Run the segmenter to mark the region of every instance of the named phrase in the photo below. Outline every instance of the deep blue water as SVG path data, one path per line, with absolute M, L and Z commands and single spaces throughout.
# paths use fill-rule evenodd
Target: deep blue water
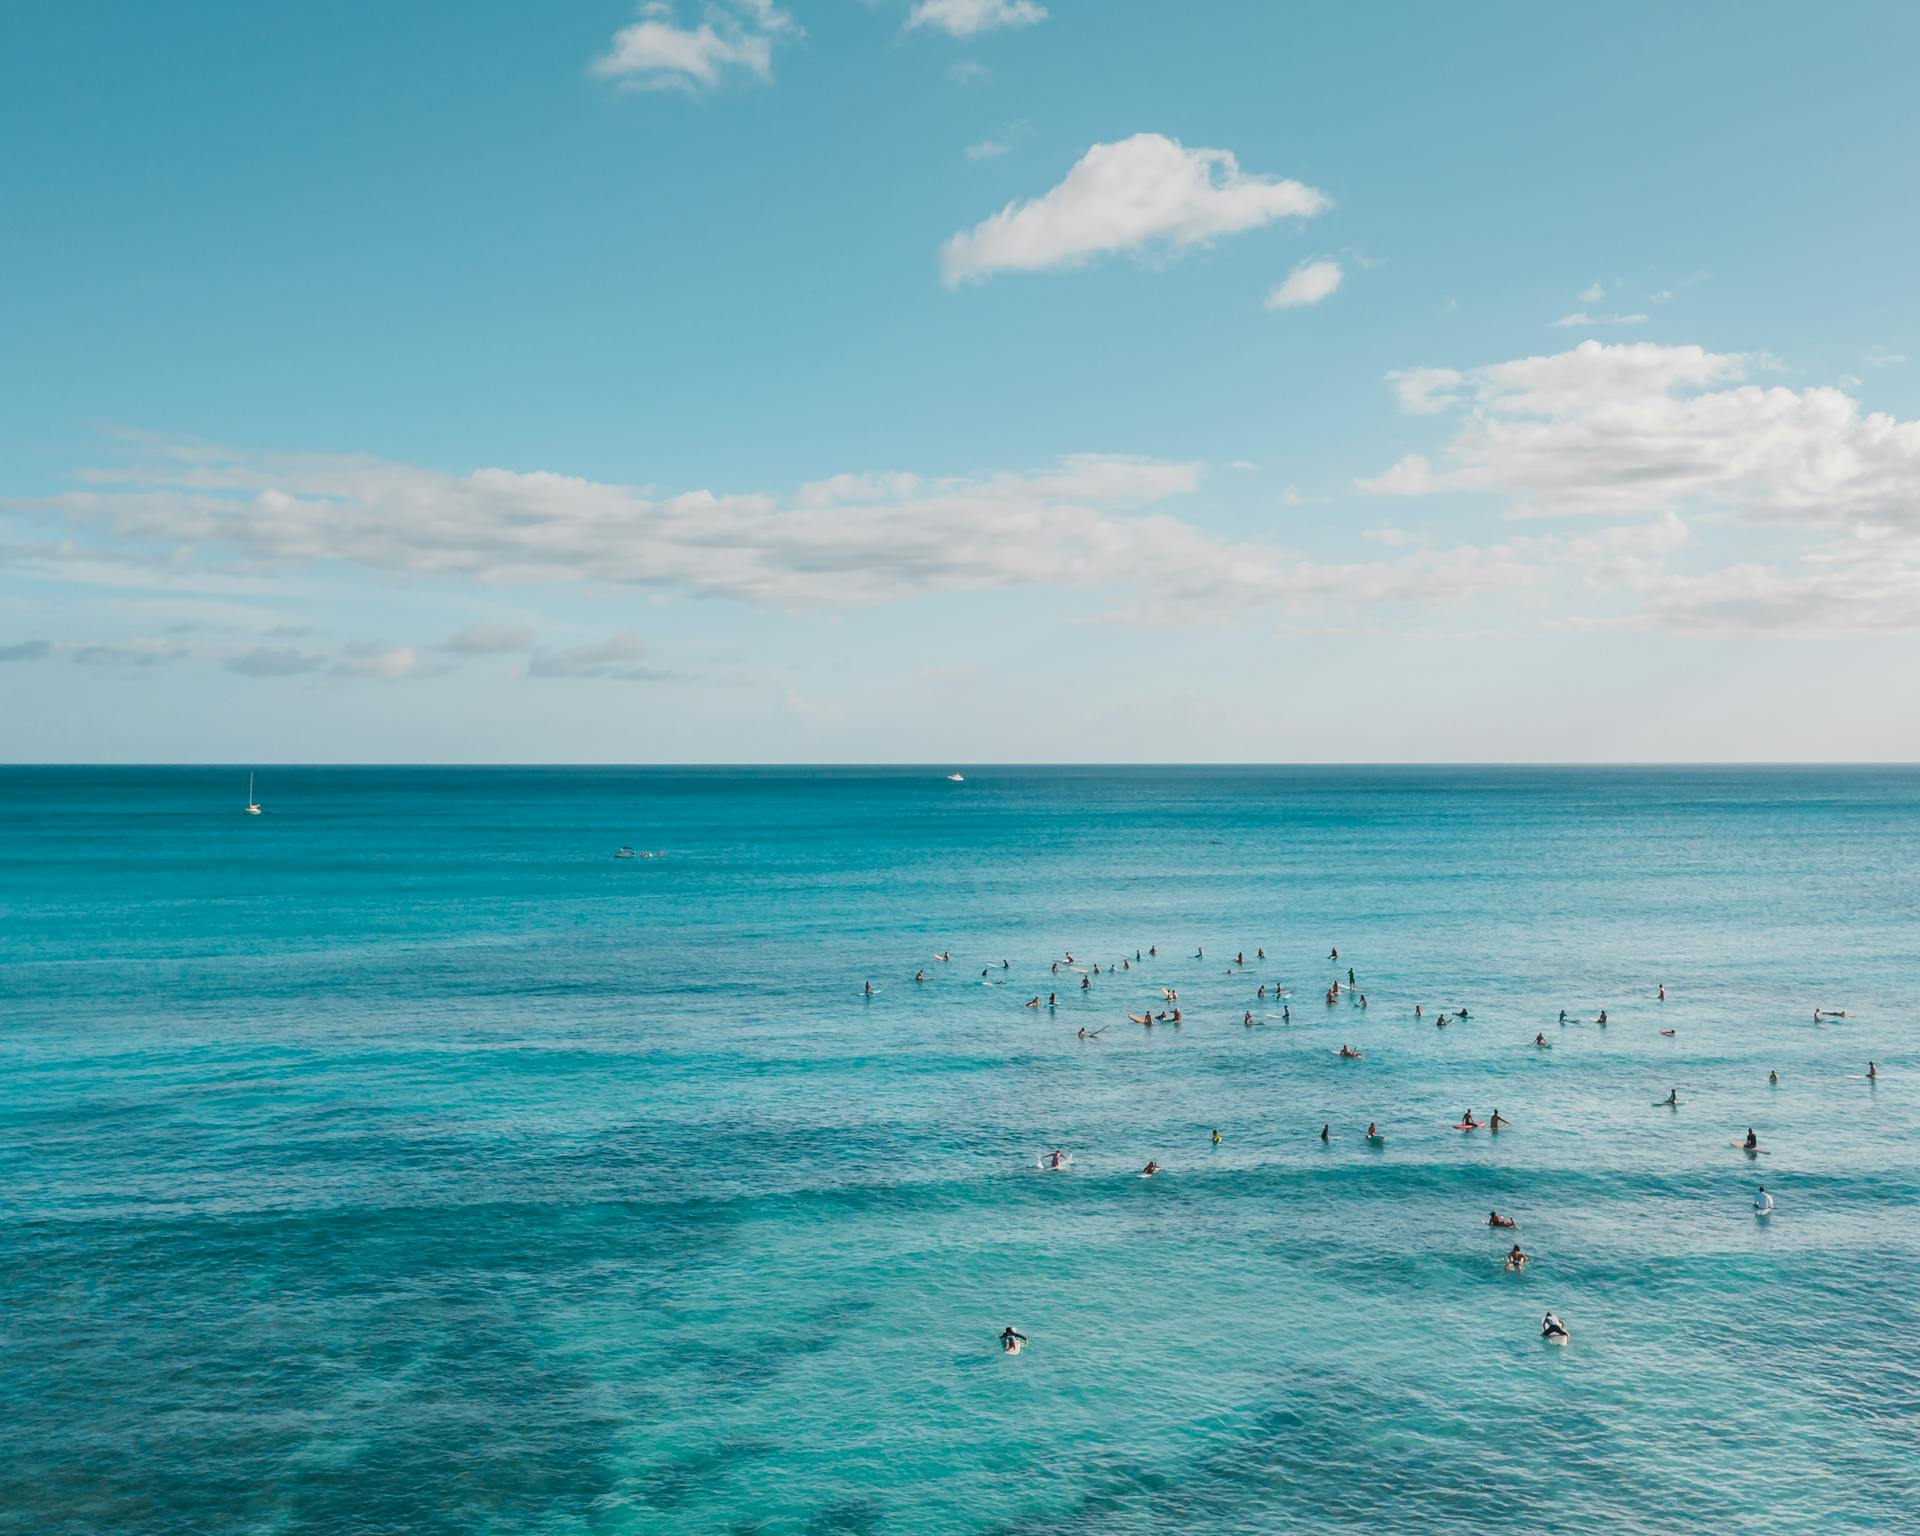
M 0 769 L 0 1532 L 828 1533 L 1390 1533 L 1523 1525 L 1548 1533 L 1911 1529 L 1920 1445 L 1920 1093 L 1920 773 L 1910 770 L 1079 769 L 875 770 L 267 770 L 261 818 L 242 816 L 245 769 Z M 1466 1106 L 1513 1120 L 1499 1138 L 1449 1128 Z M 1181 1028 L 1126 1023 L 1174 986 Z M 1103 969 L 1090 990 L 1048 964 L 1068 952 Z M 1351 963 L 1369 1007 L 1322 1000 Z M 1574 1333 L 1564 1350 L 1536 1338 L 1547 1307 Z M 1033 1340 L 1016 1360 L 994 1347 L 1009 1322 Z M 1753 1125 L 1770 1155 L 1752 1160 L 1727 1144 Z M 1534 1261 L 1514 1276 L 1498 1260 L 1516 1235 Z M 1056 1145 L 1075 1155 L 1065 1175 L 1034 1167 Z M 1258 984 L 1291 986 L 1286 1026 Z M 1762 1179 L 1779 1201 L 1766 1223 L 1750 1207 Z

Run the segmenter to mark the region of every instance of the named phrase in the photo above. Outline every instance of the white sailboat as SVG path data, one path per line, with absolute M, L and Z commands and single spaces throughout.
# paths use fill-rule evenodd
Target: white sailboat
M 249 779 L 249 785 L 245 810 L 247 815 L 262 815 L 262 808 L 254 797 L 254 774 L 250 770 Z
M 960 783 L 965 781 L 964 776 L 957 772 L 949 774 L 947 777 L 950 782 Z

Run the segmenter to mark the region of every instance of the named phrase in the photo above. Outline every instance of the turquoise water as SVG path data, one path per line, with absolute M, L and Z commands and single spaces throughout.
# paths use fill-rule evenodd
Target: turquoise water
M 1522 1523 L 1544 1532 L 1911 1530 L 1920 1429 L 1920 1136 L 1912 1008 L 1920 967 L 1920 774 L 1906 770 L 987 770 L 761 770 L 271 770 L 258 783 L 268 815 L 243 817 L 244 770 L 0 770 L 0 1530 L 15 1532 L 1393 1533 Z M 1108 963 L 1154 943 L 1161 955 L 1081 993 L 1053 958 Z M 1293 1024 L 1241 1025 L 1259 981 L 1290 983 Z M 1517 1214 L 1531 1268 L 1504 1274 L 1493 1207 Z M 1163 984 L 1179 990 L 1182 1028 L 1127 1025 Z M 1448 1128 L 1466 1106 L 1514 1121 L 1498 1139 Z M 1351 963 L 1370 1007 L 1321 1001 Z M 1412 1019 L 1414 1003 L 1471 1009 L 1449 1029 Z M 1573 1331 L 1566 1350 L 1536 1338 L 1548 1307 Z M 1772 1155 L 1752 1161 L 1726 1144 L 1753 1125 Z M 1033 1340 L 1016 1360 L 994 1347 L 1009 1322 Z M 1750 1211 L 1758 1177 L 1780 1202 L 1764 1225 Z M 1034 1169 L 1051 1146 L 1075 1154 L 1066 1175 Z M 666 857 L 614 862 L 622 842 Z

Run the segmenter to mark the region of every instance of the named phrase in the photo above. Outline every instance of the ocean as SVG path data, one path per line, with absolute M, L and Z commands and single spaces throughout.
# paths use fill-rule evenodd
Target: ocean
M 1911 1019 L 1920 972 L 1920 773 L 1910 769 L 1006 768 L 918 769 L 263 769 L 245 816 L 246 768 L 0 769 L 0 1531 L 11 1533 L 916 1533 L 1256 1533 L 1912 1530 L 1920 1487 L 1920 1066 Z M 1126 1021 L 1177 990 L 1180 1027 Z M 1512 1122 L 1499 1136 L 1453 1129 L 1467 1108 Z M 1538 1337 L 1550 1309 L 1572 1334 L 1564 1349 Z

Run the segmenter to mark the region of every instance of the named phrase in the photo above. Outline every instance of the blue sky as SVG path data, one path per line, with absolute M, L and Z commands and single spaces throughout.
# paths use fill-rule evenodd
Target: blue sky
M 0 757 L 13 760 L 1679 760 L 1920 757 L 1920 500 L 1920 320 L 1915 299 L 1918 10 L 1909 5 L 1636 7 L 1163 5 L 1025 0 L 625 0 L 571 5 L 16 5 L 0 42 Z

